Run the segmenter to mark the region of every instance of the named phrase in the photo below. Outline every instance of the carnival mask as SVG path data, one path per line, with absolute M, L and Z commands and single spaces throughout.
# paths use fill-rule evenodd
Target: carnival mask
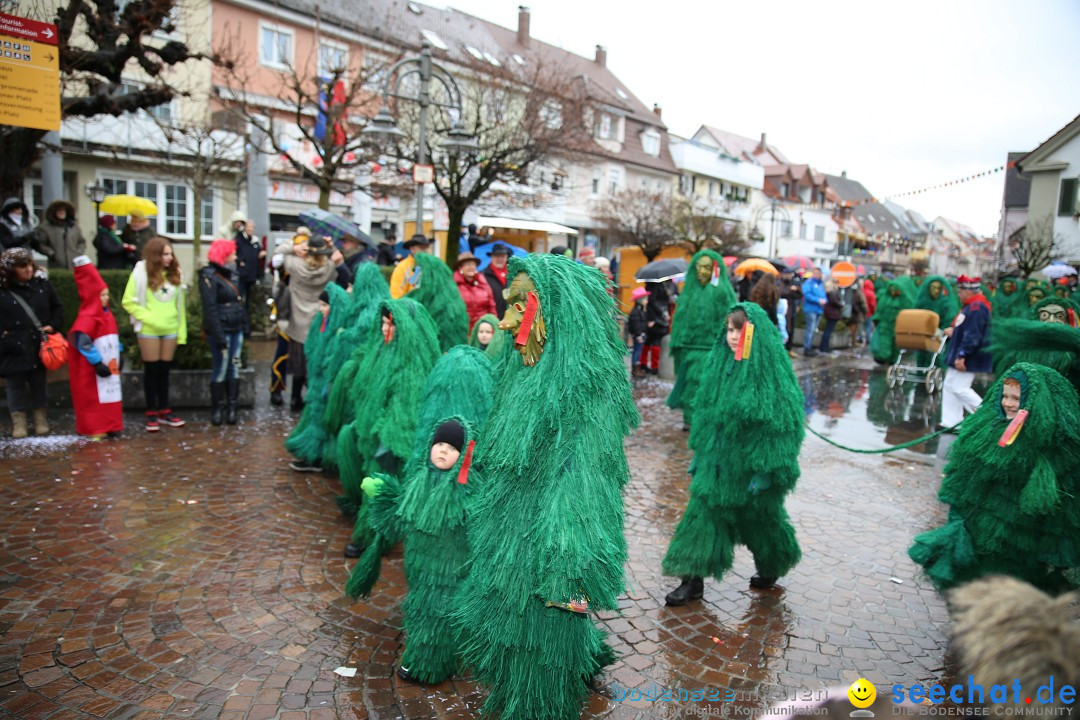
M 1029 305 L 1034 306 L 1039 302 L 1046 298 L 1046 291 L 1037 287 L 1030 290 L 1028 294 Z
M 890 296 L 895 298 L 896 297 L 900 297 L 901 293 L 901 289 L 893 287 L 888 290 Z
M 928 290 L 929 295 L 931 299 L 936 300 L 941 296 L 942 292 L 942 287 L 941 282 L 935 281 L 930 283 Z
M 700 285 L 704 286 L 710 282 L 716 265 L 715 261 L 706 256 L 699 259 L 695 267 L 696 278 Z
M 1068 288 L 1064 286 L 1059 286 L 1055 288 L 1055 295 L 1059 298 L 1065 299 L 1069 297 L 1070 295 Z
M 1016 283 L 1013 281 L 1006 281 L 1002 283 L 1001 289 L 1004 295 L 1011 295 L 1016 291 L 1017 287 Z
M 1068 324 L 1068 317 L 1067 310 L 1062 306 L 1055 304 L 1048 304 L 1039 309 L 1038 314 L 1038 321 L 1045 323 L 1053 323 Z
M 503 293 L 508 305 L 503 319 L 499 324 L 499 329 L 509 331 L 514 337 L 515 346 L 522 356 L 525 366 L 534 366 L 541 356 L 546 341 L 547 331 L 535 284 L 526 272 L 519 272 Z

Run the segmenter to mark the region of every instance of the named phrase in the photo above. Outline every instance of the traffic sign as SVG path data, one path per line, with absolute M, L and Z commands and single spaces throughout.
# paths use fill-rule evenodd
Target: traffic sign
M 59 130 L 61 120 L 59 67 L 56 26 L 0 12 L 0 124 L 47 130 Z
M 414 164 L 413 169 L 413 175 L 414 183 L 419 184 L 430 183 L 434 181 L 434 169 L 433 165 Z
M 835 264 L 831 270 L 831 278 L 842 288 L 850 287 L 855 282 L 856 276 L 856 268 L 850 262 L 842 261 Z

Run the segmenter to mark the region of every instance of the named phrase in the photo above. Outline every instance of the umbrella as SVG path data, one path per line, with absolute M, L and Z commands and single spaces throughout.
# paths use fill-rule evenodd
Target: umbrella
M 736 256 L 723 256 L 723 261 L 725 265 L 730 268 L 738 259 Z
M 772 258 L 767 261 L 772 264 L 777 271 L 781 273 L 788 272 L 792 272 L 792 269 L 785 263 L 778 259 Z
M 148 216 L 155 216 L 159 213 L 155 203 L 145 198 L 128 194 L 116 194 L 107 196 L 99 206 L 101 212 L 118 216 L 130 215 L 133 211 Z
M 673 279 L 687 272 L 689 265 L 686 260 L 675 258 L 652 261 L 640 269 L 635 276 L 635 282 L 662 282 Z
M 867 271 L 865 266 L 859 263 L 856 267 L 856 274 L 859 276 L 867 276 Z
M 330 236 L 337 242 L 341 241 L 344 235 L 351 235 L 369 246 L 373 245 L 371 238 L 367 234 L 362 232 L 356 224 L 339 216 L 322 209 L 316 208 L 299 213 L 299 220 L 311 230 L 313 236 Z
M 734 271 L 734 275 L 746 275 L 758 270 L 773 275 L 778 275 L 779 271 L 767 260 L 760 258 L 750 258 L 737 265 Z
M 495 241 L 477 246 L 473 252 L 474 256 L 479 260 L 478 270 L 483 271 L 490 263 L 490 253 L 492 248 L 497 244 L 502 245 L 510 249 L 512 256 L 517 257 L 524 257 L 528 255 L 528 251 L 521 248 L 502 241 Z
M 783 258 L 783 261 L 787 266 L 793 270 L 802 270 L 807 271 L 813 269 L 815 265 L 812 260 L 804 256 L 793 255 Z
M 1045 268 L 1043 268 L 1040 272 L 1050 278 L 1055 279 L 1077 274 L 1077 270 L 1071 266 L 1061 261 L 1055 261 Z

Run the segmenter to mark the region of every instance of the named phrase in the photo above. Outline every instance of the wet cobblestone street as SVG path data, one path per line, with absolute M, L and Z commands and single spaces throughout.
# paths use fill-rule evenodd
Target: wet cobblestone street
M 351 530 L 336 510 L 337 478 L 291 472 L 282 442 L 296 418 L 262 403 L 234 428 L 212 428 L 207 413 L 187 413 L 188 426 L 146 435 L 132 414 L 123 440 L 95 443 L 76 438 L 71 414 L 58 417 L 53 437 L 19 443 L 0 439 L 0 718 L 223 718 L 229 720 L 356 718 L 475 718 L 484 692 L 466 679 L 426 688 L 406 684 L 393 675 L 401 650 L 399 601 L 405 590 L 400 549 L 394 550 L 371 599 L 354 603 L 342 593 L 352 562 L 340 553 Z M 808 434 L 801 455 L 803 475 L 787 505 L 802 545 L 803 561 L 771 591 L 751 591 L 752 560 L 743 547 L 724 582 L 707 579 L 704 602 L 666 609 L 662 599 L 679 581 L 661 576 L 660 561 L 687 500 L 689 454 L 680 416 L 662 403 L 671 384 L 649 377 L 635 387 L 643 424 L 626 444 L 632 475 L 626 494 L 626 533 L 631 550 L 622 612 L 601 617 L 620 660 L 606 670 L 582 717 L 669 717 L 688 706 L 625 697 L 626 690 L 731 688 L 737 696 L 726 708 L 761 708 L 773 697 L 843 686 L 862 676 L 881 687 L 930 680 L 940 673 L 948 629 L 944 602 L 905 554 L 912 538 L 945 515 L 936 499 L 941 451 L 937 446 L 883 456 L 845 453 Z M 815 428 L 828 435 L 883 410 L 879 375 L 865 359 L 797 361 Z M 902 408 L 891 442 L 918 437 L 932 422 L 933 407 L 922 414 Z M 881 446 L 881 439 L 860 431 L 843 437 L 859 447 Z M 357 669 L 355 678 L 334 674 L 339 665 Z M 692 703 L 699 712 L 722 703 Z

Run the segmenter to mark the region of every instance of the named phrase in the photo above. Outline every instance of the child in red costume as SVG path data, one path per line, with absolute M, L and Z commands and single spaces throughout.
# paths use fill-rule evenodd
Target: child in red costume
M 76 419 L 76 430 L 79 434 L 98 438 L 121 433 L 123 425 L 119 365 L 120 346 L 115 318 L 109 307 L 108 287 L 88 257 L 81 256 L 74 259 L 74 279 L 80 299 L 80 309 L 70 331 L 69 343 L 80 352 L 72 355 L 69 364 L 69 378 Z

